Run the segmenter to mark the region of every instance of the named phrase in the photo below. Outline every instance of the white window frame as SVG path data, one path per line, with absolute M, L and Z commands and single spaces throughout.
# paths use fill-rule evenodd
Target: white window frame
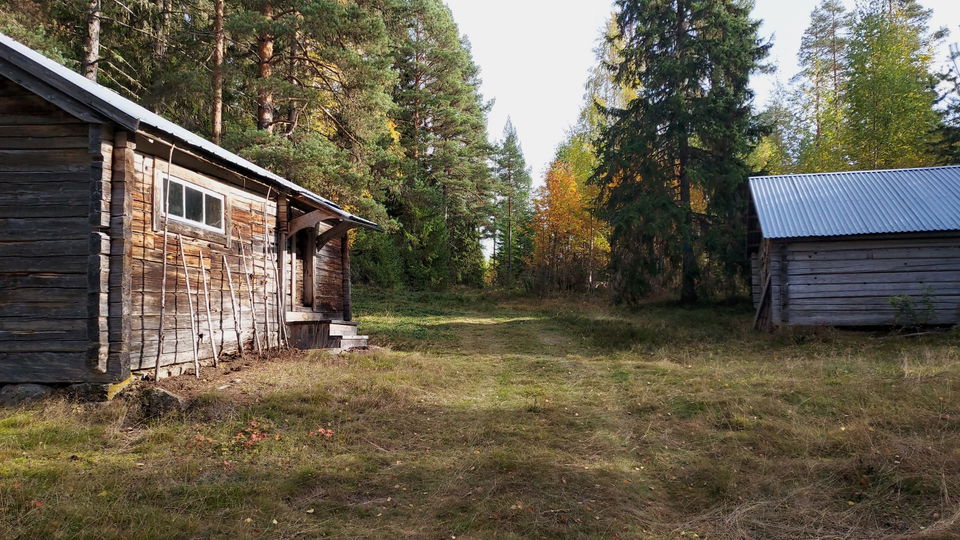
M 175 176 L 161 173 L 161 196 L 163 215 L 172 220 L 189 226 L 219 233 L 225 233 L 226 217 L 226 197 L 222 194 L 196 184 Z M 188 187 L 209 196 L 219 199 L 221 204 L 220 217 L 221 228 L 208 225 L 208 224 L 172 214 L 168 212 L 169 208 L 169 203 L 166 190 L 170 182 L 175 182 L 184 187 Z M 206 197 L 204 197 L 204 218 L 206 218 Z M 185 190 L 183 203 L 185 212 Z

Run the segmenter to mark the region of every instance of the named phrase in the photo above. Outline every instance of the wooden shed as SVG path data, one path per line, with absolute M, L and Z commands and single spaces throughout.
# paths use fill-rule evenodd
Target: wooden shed
M 351 317 L 349 230 L 358 227 L 377 229 L 376 224 L 353 215 L 331 202 L 201 138 L 22 45 L 0 33 L 0 382 L 117 382 L 139 372 L 163 377 L 179 374 L 213 362 L 218 355 L 290 346 L 305 348 L 343 348 L 367 344 Z
M 756 310 L 756 326 L 768 328 L 791 325 L 882 326 L 909 324 L 951 325 L 960 322 L 960 166 L 759 177 L 749 179 L 752 198 L 750 238 L 753 272 L 753 297 Z

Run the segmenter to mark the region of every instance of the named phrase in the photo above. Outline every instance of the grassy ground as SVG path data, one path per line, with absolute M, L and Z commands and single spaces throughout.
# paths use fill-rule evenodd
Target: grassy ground
M 207 372 L 208 381 L 175 380 L 163 383 L 195 397 L 188 413 L 159 421 L 143 422 L 131 401 L 83 406 L 56 400 L 0 414 L 0 536 L 29 538 L 358 537 L 485 538 L 550 537 L 871 538 L 885 536 L 948 538 L 960 536 L 960 342 L 959 332 L 913 338 L 837 331 L 753 333 L 747 307 L 679 308 L 655 304 L 630 314 L 590 302 L 513 299 L 476 293 L 424 294 L 359 290 L 356 301 L 363 330 L 386 350 L 335 357 L 320 353 L 299 354 Z

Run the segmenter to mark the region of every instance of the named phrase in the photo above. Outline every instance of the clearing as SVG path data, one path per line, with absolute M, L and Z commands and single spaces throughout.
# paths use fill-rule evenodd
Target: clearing
M 363 331 L 388 349 L 340 356 L 319 353 L 289 354 L 260 363 L 231 362 L 201 381 L 182 378 L 161 383 L 194 399 L 187 413 L 144 423 L 132 401 L 80 405 L 58 400 L 0 413 L 0 524 L 3 536 L 28 538 L 359 537 L 487 538 L 492 537 L 879 537 L 949 538 L 960 532 L 960 331 L 910 338 L 885 334 L 823 330 L 765 334 L 751 331 L 749 306 L 712 306 L 689 310 L 658 303 L 630 313 L 587 300 L 541 300 L 475 292 L 399 293 L 359 289 L 356 302 Z

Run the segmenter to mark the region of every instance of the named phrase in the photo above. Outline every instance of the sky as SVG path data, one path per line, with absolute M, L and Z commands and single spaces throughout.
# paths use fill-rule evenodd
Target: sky
M 499 140 L 508 116 L 512 120 L 518 132 L 527 161 L 538 185 L 567 131 L 576 121 L 583 103 L 584 87 L 589 71 L 596 63 L 594 53 L 613 8 L 611 0 L 446 0 L 461 31 L 470 41 L 474 58 L 481 70 L 482 90 L 485 99 L 495 101 L 489 116 L 490 140 Z M 776 74 L 755 76 L 752 82 L 759 104 L 765 104 L 778 79 L 787 82 L 798 70 L 796 59 L 802 34 L 809 22 L 809 14 L 820 0 L 755 0 L 754 18 L 762 19 L 761 36 L 774 42 L 768 62 L 779 67 Z M 931 27 L 947 27 L 953 35 L 946 42 L 960 41 L 960 0 L 921 0 L 923 5 L 934 10 Z M 940 64 L 946 61 L 947 48 L 945 44 Z M 856 0 L 844 0 L 852 8 Z

